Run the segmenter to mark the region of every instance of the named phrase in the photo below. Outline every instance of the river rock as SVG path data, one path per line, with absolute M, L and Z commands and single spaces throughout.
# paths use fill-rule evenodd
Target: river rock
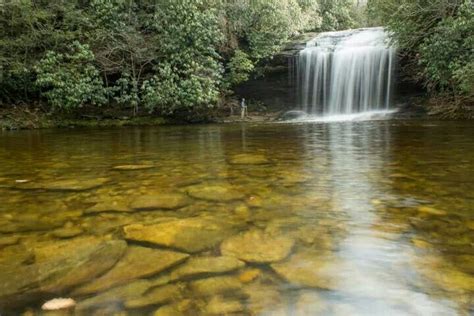
M 105 178 L 98 178 L 94 179 L 85 179 L 81 180 L 77 179 L 66 179 L 46 181 L 38 183 L 32 182 L 17 185 L 16 188 L 21 189 L 31 189 L 33 190 L 40 189 L 52 191 L 85 191 L 97 188 L 109 182 L 109 179 Z
M 437 209 L 432 207 L 426 206 L 420 206 L 417 208 L 420 213 L 426 214 L 439 216 L 443 216 L 447 215 L 447 213 L 446 211 Z
M 102 293 L 98 295 L 84 300 L 78 303 L 76 309 L 78 311 L 83 315 L 91 315 L 86 311 L 103 307 L 117 305 L 122 305 L 125 301 L 131 300 L 142 297 L 146 291 L 147 292 L 150 289 L 151 285 L 148 280 L 138 280 L 129 284 L 122 286 L 117 287 Z
M 191 196 L 195 198 L 204 200 L 208 201 L 223 202 L 227 202 L 235 200 L 240 200 L 245 198 L 245 195 L 239 188 L 226 183 L 222 183 L 218 184 L 200 184 L 188 187 L 186 192 Z
M 260 263 L 264 263 L 277 262 L 285 259 L 290 253 L 294 244 L 294 240 L 284 236 L 273 235 L 267 234 L 260 230 L 253 230 L 233 236 L 221 243 L 221 254 L 228 256 L 233 256 L 247 262 Z
M 131 208 L 139 210 L 149 210 L 158 209 L 171 210 L 181 208 L 189 204 L 189 199 L 184 194 L 176 193 L 156 193 L 156 194 L 140 196 L 131 203 Z
M 115 166 L 112 168 L 113 170 L 124 171 L 129 171 L 144 170 L 154 168 L 154 166 L 152 165 L 135 165 L 131 164 L 133 165 L 121 165 Z
M 318 293 L 313 292 L 309 291 L 305 291 L 300 294 L 295 305 L 295 313 L 302 316 L 323 315 L 328 307 L 325 301 L 321 297 Z
M 194 281 L 190 283 L 190 287 L 194 294 L 198 296 L 210 296 L 227 292 L 231 292 L 238 291 L 242 289 L 242 284 L 236 276 L 218 276 L 215 277 Z
M 53 237 L 64 239 L 76 237 L 80 235 L 84 232 L 81 228 L 75 227 L 70 227 L 68 228 L 63 228 L 55 230 L 52 234 Z
M 205 314 L 210 315 L 226 315 L 238 313 L 242 313 L 245 309 L 245 308 L 241 302 L 235 299 L 227 299 L 222 296 L 218 295 L 213 297 L 212 297 L 208 303 L 205 308 Z
M 29 265 L 20 265 L 5 267 L 0 275 L 0 306 L 13 306 L 37 299 L 40 296 L 45 294 L 62 293 L 74 287 L 82 284 L 97 277 L 112 267 L 120 258 L 124 254 L 126 247 L 126 242 L 116 240 L 99 243 L 97 246 L 92 246 L 74 251 L 67 251 L 67 256 L 54 256 L 50 259 L 41 260 L 37 263 Z
M 330 255 L 321 256 L 317 253 L 308 251 L 294 254 L 286 261 L 279 263 L 275 263 L 271 265 L 272 268 L 278 275 L 286 280 L 294 286 L 318 288 L 331 290 L 335 290 L 337 281 L 335 278 L 342 273 L 346 273 L 346 270 L 342 263 L 336 258 Z
M 195 218 L 174 219 L 159 223 L 150 225 L 142 224 L 134 224 L 123 227 L 124 235 L 126 239 L 141 242 L 147 242 L 162 246 L 174 248 L 193 253 L 207 249 L 217 244 L 228 236 L 235 232 L 230 225 L 224 222 L 205 217 L 193 217 Z
M 132 209 L 128 207 L 125 203 L 121 201 L 111 200 L 105 200 L 107 201 L 102 201 L 87 209 L 85 211 L 86 214 L 90 214 L 106 212 L 130 212 L 133 210 Z
M 9 236 L 7 237 L 1 237 L 0 240 L 0 249 L 8 246 L 15 245 L 19 242 L 20 238 L 16 236 Z
M 224 273 L 236 270 L 244 267 L 245 263 L 233 257 L 227 257 L 223 256 L 217 257 L 209 257 L 192 257 L 182 265 L 178 267 L 169 274 L 158 278 L 154 282 L 154 284 L 165 284 L 173 281 L 186 279 L 203 275 Z
M 230 164 L 239 165 L 260 165 L 267 164 L 270 162 L 264 155 L 260 154 L 237 154 L 239 155 L 234 155 L 229 161 Z
M 188 258 L 188 254 L 165 250 L 155 249 L 137 246 L 130 246 L 121 260 L 109 271 L 105 274 L 75 291 L 73 295 L 81 295 L 99 292 L 118 285 L 123 284 L 135 279 L 142 278 L 158 273 L 180 263 Z
M 161 307 L 152 314 L 152 316 L 173 316 L 192 315 L 197 314 L 193 311 L 191 311 L 195 305 L 193 301 L 188 299 L 186 299 L 179 302 L 167 305 Z
M 128 299 L 124 305 L 126 308 L 131 309 L 141 308 L 153 305 L 162 305 L 170 302 L 179 300 L 181 298 L 184 287 L 181 285 L 175 284 L 167 285 L 160 287 L 155 288 L 148 291 L 140 297 Z

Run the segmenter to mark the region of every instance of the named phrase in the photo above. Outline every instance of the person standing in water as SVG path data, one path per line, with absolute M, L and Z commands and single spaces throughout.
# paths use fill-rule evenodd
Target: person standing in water
M 244 119 L 248 114 L 248 112 L 245 98 L 242 98 L 241 103 L 241 119 Z

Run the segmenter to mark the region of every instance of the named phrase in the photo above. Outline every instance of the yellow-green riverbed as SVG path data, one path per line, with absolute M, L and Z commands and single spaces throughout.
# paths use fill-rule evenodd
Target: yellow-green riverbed
M 472 122 L 378 121 L 317 124 L 261 124 L 25 131 L 0 133 L 0 315 L 397 315 L 468 315 L 474 311 L 474 128 Z M 42 304 L 53 298 L 73 298 L 76 309 L 57 313 L 40 311 Z

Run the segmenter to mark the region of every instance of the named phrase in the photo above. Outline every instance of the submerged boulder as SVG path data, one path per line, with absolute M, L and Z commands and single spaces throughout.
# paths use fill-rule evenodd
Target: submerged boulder
M 195 198 L 208 201 L 221 202 L 227 202 L 235 200 L 240 200 L 245 198 L 245 194 L 237 187 L 227 183 L 203 183 L 188 187 L 186 191 L 191 196 Z
M 230 164 L 241 165 L 259 165 L 268 164 L 270 161 L 264 155 L 260 154 L 240 154 L 233 156 L 229 161 Z
M 17 184 L 16 189 L 34 190 L 38 190 L 61 191 L 85 191 L 97 188 L 109 182 L 109 178 L 97 178 L 93 179 L 71 179 L 49 180 L 41 182 L 29 182 L 22 184 Z
M 124 235 L 126 239 L 140 242 L 144 242 L 177 249 L 192 253 L 199 252 L 215 245 L 230 235 L 234 233 L 233 229 L 228 223 L 205 217 L 197 217 L 193 218 L 187 218 L 181 219 L 177 218 L 154 224 L 149 225 L 145 224 L 134 224 L 123 227 Z
M 146 277 L 158 273 L 175 265 L 187 259 L 189 255 L 183 253 L 137 246 L 130 246 L 121 260 L 109 271 L 105 274 L 73 292 L 76 295 L 80 295 L 99 292 L 118 285 L 140 278 Z
M 336 278 L 346 270 L 341 261 L 331 255 L 321 255 L 312 251 L 296 253 L 287 260 L 279 263 L 275 263 L 271 265 L 272 269 L 279 275 L 293 285 L 300 287 L 308 287 L 326 289 L 332 290 L 336 289 L 337 282 Z
M 158 285 L 178 280 L 183 280 L 203 275 L 224 273 L 236 270 L 244 267 L 245 263 L 233 257 L 220 256 L 216 257 L 204 256 L 206 257 L 193 257 L 167 275 L 157 278 L 153 283 Z
M 277 262 L 285 259 L 290 253 L 294 244 L 294 240 L 285 236 L 273 235 L 268 234 L 260 230 L 252 230 L 232 237 L 224 241 L 221 245 L 221 251 L 223 255 L 235 257 L 248 262 L 263 263 Z
M 139 210 L 149 210 L 158 209 L 171 210 L 181 208 L 189 204 L 189 200 L 187 196 L 183 194 L 179 193 L 157 193 L 150 195 L 145 195 L 141 196 L 136 199 L 131 203 L 131 208 Z
M 62 254 L 54 255 L 49 258 L 42 257 L 40 252 L 39 257 L 34 264 L 26 265 L 19 264 L 3 267 L 0 276 L 0 305 L 7 308 L 35 300 L 42 296 L 62 293 L 74 287 L 82 284 L 97 277 L 114 266 L 124 253 L 126 249 L 126 242 L 119 240 L 113 240 L 90 245 L 90 247 L 81 247 L 78 249 L 70 249 Z

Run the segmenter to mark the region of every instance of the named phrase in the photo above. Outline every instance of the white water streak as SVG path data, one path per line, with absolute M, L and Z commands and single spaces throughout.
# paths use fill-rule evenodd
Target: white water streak
M 391 99 L 396 49 L 388 44 L 388 36 L 383 28 L 370 28 L 347 31 L 323 33 L 308 43 L 306 48 L 300 52 L 298 59 L 298 78 L 301 108 L 307 113 L 321 115 L 351 114 L 372 111 L 389 110 Z

